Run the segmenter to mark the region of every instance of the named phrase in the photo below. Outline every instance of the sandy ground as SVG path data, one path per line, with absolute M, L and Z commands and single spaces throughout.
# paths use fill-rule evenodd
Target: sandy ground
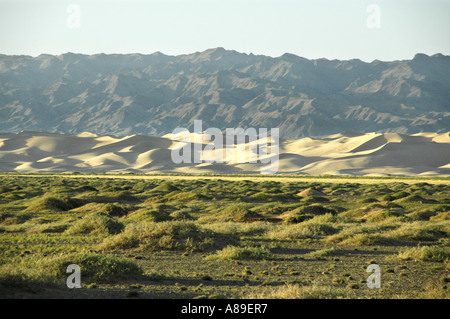
M 266 139 L 256 140 L 246 144 L 248 148 L 227 148 L 230 152 L 228 157 L 224 147 L 212 147 L 212 143 L 198 135 L 191 134 L 186 141 L 190 140 L 191 144 L 180 142 L 182 137 L 169 136 L 157 137 L 134 135 L 125 137 L 101 136 L 90 133 L 84 133 L 76 135 L 25 131 L 20 133 L 0 133 L 0 172 L 45 173 L 79 172 L 84 173 L 191 173 L 214 174 L 260 174 L 264 168 L 271 167 L 277 174 L 308 175 L 403 176 L 450 176 L 450 133 L 424 133 L 409 135 L 394 133 L 345 133 L 317 138 L 304 138 L 296 140 L 279 139 L 278 152 L 274 146 L 268 148 L 268 154 L 262 155 L 258 146 L 265 146 Z M 188 163 L 174 163 L 173 154 L 188 159 Z M 217 163 L 217 159 L 230 160 L 223 163 Z M 272 161 L 261 162 L 270 158 L 272 152 Z M 256 163 L 248 163 L 252 157 Z M 183 148 L 182 153 L 177 148 Z

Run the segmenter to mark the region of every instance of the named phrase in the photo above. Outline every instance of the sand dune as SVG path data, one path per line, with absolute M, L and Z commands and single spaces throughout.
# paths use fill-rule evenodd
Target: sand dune
M 24 131 L 18 134 L 0 133 L 0 172 L 56 172 L 161 173 L 250 173 L 257 174 L 267 165 L 258 160 L 254 163 L 238 161 L 227 163 L 207 162 L 175 164 L 172 160 L 171 153 L 177 143 L 168 135 L 157 137 L 134 135 L 123 137 L 101 136 L 87 132 L 76 135 Z M 280 140 L 277 172 L 281 174 L 340 175 L 364 175 L 368 176 L 393 175 L 450 176 L 450 134 L 424 133 L 409 135 L 394 133 L 360 133 L 346 132 L 318 138 L 304 138 L 296 140 Z M 191 145 L 191 154 L 198 153 L 199 149 Z M 209 141 L 203 141 L 203 148 L 207 145 Z

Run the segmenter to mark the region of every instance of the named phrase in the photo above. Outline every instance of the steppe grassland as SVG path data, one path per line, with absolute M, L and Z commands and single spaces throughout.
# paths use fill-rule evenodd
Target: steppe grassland
M 448 178 L 396 178 L 234 176 L 132 175 L 29 175 L 5 174 L 0 177 L 0 293 L 2 297 L 89 296 L 96 298 L 108 297 L 189 298 L 436 298 L 448 297 L 450 187 Z M 377 263 L 382 271 L 382 289 L 369 289 L 365 282 L 370 274 L 365 271 L 369 263 Z M 67 289 L 67 264 L 80 264 L 82 276 L 82 289 Z

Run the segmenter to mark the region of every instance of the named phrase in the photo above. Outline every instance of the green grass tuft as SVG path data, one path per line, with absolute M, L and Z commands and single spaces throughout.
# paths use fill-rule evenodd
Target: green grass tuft
M 273 254 L 265 247 L 244 247 L 232 246 L 228 246 L 212 255 L 206 257 L 207 260 L 269 260 L 274 258 Z

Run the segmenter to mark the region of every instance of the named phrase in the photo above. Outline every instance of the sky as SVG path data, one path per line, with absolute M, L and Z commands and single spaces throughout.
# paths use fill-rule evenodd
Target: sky
M 450 55 L 450 0 L 147 0 L 0 0 L 0 54 L 37 56 L 43 53 L 56 55 L 69 52 L 88 54 L 107 53 L 135 53 L 150 54 L 158 51 L 168 55 L 187 54 L 218 47 L 245 53 L 261 54 L 275 57 L 288 53 L 311 59 L 323 58 L 344 60 L 356 58 L 369 62 L 376 59 L 384 61 L 411 59 L 417 53 Z

